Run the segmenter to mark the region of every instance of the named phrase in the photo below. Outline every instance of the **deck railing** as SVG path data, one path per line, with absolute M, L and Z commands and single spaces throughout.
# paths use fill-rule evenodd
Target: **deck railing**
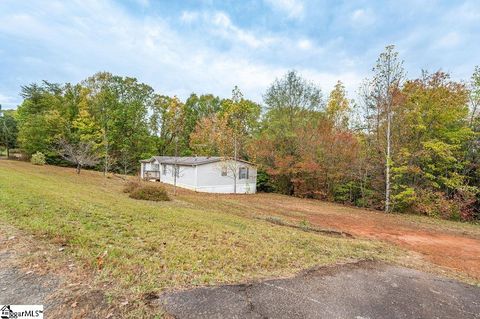
M 160 171 L 144 171 L 144 179 L 160 179 Z

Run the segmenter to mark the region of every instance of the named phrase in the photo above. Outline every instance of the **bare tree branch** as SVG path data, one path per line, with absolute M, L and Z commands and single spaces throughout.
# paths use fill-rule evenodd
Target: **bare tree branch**
M 83 142 L 75 143 L 70 142 L 65 139 L 61 139 L 58 143 L 57 147 L 57 151 L 60 157 L 73 164 L 76 166 L 77 174 L 80 174 L 81 169 L 84 167 L 93 166 L 97 164 L 99 160 L 98 155 L 94 149 L 92 143 Z

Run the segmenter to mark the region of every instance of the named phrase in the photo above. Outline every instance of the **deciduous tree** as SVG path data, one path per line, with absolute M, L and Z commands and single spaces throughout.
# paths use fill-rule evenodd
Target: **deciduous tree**
M 86 166 L 95 166 L 98 162 L 98 156 L 95 150 L 93 143 L 82 141 L 75 143 L 62 139 L 58 140 L 57 150 L 58 154 L 64 159 L 72 164 L 76 167 L 77 174 L 80 174 L 81 169 Z
M 330 94 L 328 99 L 325 111 L 327 116 L 337 129 L 347 129 L 349 124 L 349 114 L 351 111 L 350 102 L 347 96 L 345 88 L 342 82 L 338 81 L 333 89 Z
M 264 97 L 266 108 L 263 124 L 256 143 L 252 147 L 252 154 L 274 179 L 278 190 L 283 193 L 290 194 L 295 193 L 293 180 L 295 163 L 299 160 L 299 141 L 297 137 L 298 130 L 317 118 L 323 107 L 322 97 L 320 88 L 302 78 L 294 71 L 290 71 L 283 78 L 275 80 L 266 93 Z
M 7 159 L 10 155 L 10 149 L 17 147 L 17 136 L 18 134 L 17 121 L 15 117 L 15 111 L 11 110 L 2 110 L 2 106 L 0 104 L 0 145 L 4 147 L 6 151 Z
M 390 212 L 391 190 L 391 179 L 392 151 L 392 124 L 394 113 L 394 94 L 399 91 L 401 85 L 404 77 L 403 61 L 399 60 L 398 54 L 392 44 L 385 48 L 385 51 L 381 53 L 373 70 L 374 75 L 369 84 L 370 91 L 368 92 L 371 102 L 370 106 L 373 107 L 375 115 L 375 125 L 377 132 L 378 139 L 377 144 L 381 145 L 383 139 L 385 142 L 385 203 L 384 207 L 386 212 Z

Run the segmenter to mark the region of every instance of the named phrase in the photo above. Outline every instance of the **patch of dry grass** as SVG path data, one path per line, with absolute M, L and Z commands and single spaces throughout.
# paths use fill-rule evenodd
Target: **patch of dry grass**
M 141 200 L 160 201 L 170 201 L 170 198 L 167 193 L 164 187 L 160 185 L 151 183 L 140 183 L 133 181 L 129 181 L 123 189 L 124 193 L 130 193 L 129 197 L 135 199 Z
M 137 181 L 131 180 L 129 181 L 127 181 L 123 189 L 123 192 L 126 193 L 130 193 L 139 187 L 140 187 L 141 183 Z

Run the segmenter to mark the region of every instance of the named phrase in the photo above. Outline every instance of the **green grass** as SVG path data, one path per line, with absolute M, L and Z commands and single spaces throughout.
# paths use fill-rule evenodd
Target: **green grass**
M 100 173 L 84 171 L 78 176 L 73 169 L 35 166 L 28 163 L 0 160 L 0 217 L 2 221 L 35 235 L 46 237 L 49 241 L 66 245 L 65 253 L 84 263 L 93 270 L 97 268 L 97 257 L 105 253 L 102 270 L 97 273 L 98 279 L 108 281 L 132 293 L 157 292 L 169 288 L 243 281 L 258 278 L 288 275 L 307 267 L 352 259 L 391 259 L 398 253 L 388 246 L 377 242 L 331 237 L 282 226 L 233 214 L 227 210 L 197 208 L 188 201 L 176 199 L 169 202 L 153 202 L 133 200 L 122 190 L 126 183 L 114 177 L 105 180 Z

